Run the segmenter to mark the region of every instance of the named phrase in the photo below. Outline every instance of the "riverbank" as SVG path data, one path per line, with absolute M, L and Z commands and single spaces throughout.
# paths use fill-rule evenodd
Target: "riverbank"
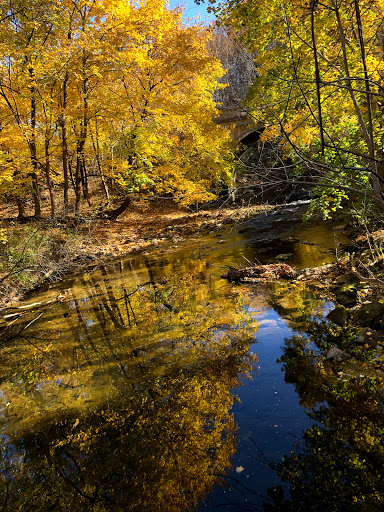
M 23 222 L 9 219 L 1 225 L 7 229 L 8 242 L 1 247 L 2 264 L 0 302 L 0 309 L 19 308 L 24 298 L 33 291 L 58 281 L 71 274 L 80 272 L 91 266 L 105 263 L 119 257 L 123 258 L 132 253 L 146 255 L 149 250 L 163 245 L 171 248 L 196 235 L 220 230 L 223 226 L 232 224 L 244 232 L 239 224 L 262 213 L 269 214 L 244 229 L 254 231 L 259 248 L 265 243 L 268 262 L 274 257 L 267 253 L 272 246 L 283 253 L 276 255 L 276 264 L 290 256 L 289 252 L 295 241 L 286 231 L 291 223 L 301 222 L 301 212 L 292 213 L 290 206 L 253 205 L 232 207 L 225 206 L 203 209 L 193 212 L 179 208 L 170 201 L 163 201 L 149 204 L 137 203 L 116 221 L 91 218 L 83 218 L 76 223 L 72 218 Z M 382 247 L 384 240 L 384 230 L 377 230 L 369 234 L 355 232 L 349 247 L 341 247 L 336 255 L 337 261 L 333 264 L 319 266 L 313 261 L 313 267 L 300 272 L 297 282 L 325 290 L 331 294 L 337 311 L 331 319 L 338 325 L 356 324 L 362 328 L 374 328 L 380 331 L 369 339 L 363 332 L 364 342 L 380 339 L 383 327 L 379 320 L 384 314 L 384 306 L 381 301 L 384 284 L 384 263 Z M 333 226 L 334 233 L 346 231 L 346 226 Z
M 274 300 L 273 306 L 276 311 L 295 322 L 301 313 L 297 305 L 301 303 L 300 296 L 304 289 L 315 290 L 334 304 L 325 322 L 307 317 L 306 321 L 315 325 L 312 341 L 320 348 L 319 362 L 335 363 L 337 368 L 339 364 L 348 362 L 349 370 L 355 373 L 360 369 L 361 360 L 373 362 L 373 368 L 378 370 L 380 379 L 384 370 L 384 269 L 382 246 L 384 238 L 384 230 L 377 230 L 364 235 L 350 228 L 350 239 L 348 244 L 338 248 L 335 262 L 303 268 L 294 267 L 280 261 L 289 261 L 293 254 L 281 254 L 268 264 L 231 268 L 220 277 L 236 284 L 256 285 L 277 280 L 286 282 L 282 295 Z M 324 336 L 328 340 L 324 344 Z
M 0 245 L 0 308 L 11 307 L 23 300 L 25 296 L 47 283 L 61 280 L 66 275 L 80 271 L 93 263 L 100 263 L 135 252 L 142 253 L 166 243 L 178 244 L 189 236 L 220 229 L 224 225 L 245 220 L 259 213 L 273 210 L 275 207 L 268 205 L 254 205 L 229 207 L 224 205 L 218 207 L 201 209 L 195 212 L 180 208 L 170 201 L 158 201 L 153 203 L 137 203 L 115 221 L 85 217 L 76 222 L 71 218 L 42 219 L 38 221 L 31 219 L 22 222 L 10 216 L 0 226 L 7 231 L 7 242 Z M 15 214 L 11 211 L 6 213 Z

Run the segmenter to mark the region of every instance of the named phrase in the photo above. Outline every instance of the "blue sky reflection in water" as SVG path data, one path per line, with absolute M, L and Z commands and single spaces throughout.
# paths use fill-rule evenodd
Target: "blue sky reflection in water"
M 269 465 L 278 463 L 300 440 L 302 432 L 314 424 L 299 403 L 299 398 L 292 384 L 284 382 L 284 374 L 281 370 L 281 364 L 276 361 L 281 356 L 284 339 L 290 337 L 294 332 L 277 312 L 270 308 L 264 308 L 257 316 L 259 327 L 256 337 L 257 343 L 251 346 L 251 350 L 259 354 L 259 369 L 255 373 L 252 380 L 245 381 L 243 386 L 235 391 L 240 399 L 240 403 L 235 403 L 233 411 L 240 428 L 237 451 L 231 460 L 234 471 L 228 472 L 227 487 L 216 486 L 211 496 L 201 505 L 200 510 L 205 512 L 220 510 L 231 512 L 237 511 L 241 512 L 259 510 L 262 502 L 261 496 L 266 496 L 267 489 L 281 483 L 274 469 Z

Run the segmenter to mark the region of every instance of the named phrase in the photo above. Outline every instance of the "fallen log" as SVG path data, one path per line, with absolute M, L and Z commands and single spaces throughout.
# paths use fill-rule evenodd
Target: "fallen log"
M 222 278 L 226 279 L 230 282 L 234 282 L 237 284 L 242 282 L 251 281 L 283 279 L 292 279 L 296 278 L 298 274 L 296 270 L 287 264 L 278 263 L 276 264 L 256 265 L 256 266 L 240 268 L 230 268 L 226 274 L 221 275 Z

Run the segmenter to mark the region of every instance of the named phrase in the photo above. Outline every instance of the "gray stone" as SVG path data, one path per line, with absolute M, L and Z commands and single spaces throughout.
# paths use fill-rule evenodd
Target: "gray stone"
M 345 307 L 341 305 L 340 306 L 336 306 L 333 310 L 328 313 L 327 318 L 328 319 L 337 325 L 342 327 L 346 325 L 347 323 L 347 311 Z
M 375 329 L 379 329 L 384 326 L 384 304 L 377 302 L 367 302 L 353 308 L 350 311 L 351 320 L 355 323 L 364 327 L 371 327 Z
M 332 346 L 329 350 L 326 355 L 326 359 L 330 361 L 335 361 L 339 362 L 346 361 L 350 359 L 350 356 L 345 352 L 335 346 Z
M 356 340 L 357 344 L 361 345 L 365 345 L 367 344 L 371 347 L 376 347 L 380 338 L 380 334 L 375 330 L 368 328 L 370 327 L 364 327 L 360 332 Z

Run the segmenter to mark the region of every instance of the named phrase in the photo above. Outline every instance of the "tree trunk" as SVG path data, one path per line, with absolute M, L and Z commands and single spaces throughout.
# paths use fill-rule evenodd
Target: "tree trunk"
M 126 197 L 122 204 L 118 207 L 112 210 L 109 210 L 100 214 L 100 217 L 105 218 L 111 220 L 115 220 L 128 208 L 131 203 L 131 197 L 127 196 L 129 197 Z
M 32 194 L 34 205 L 34 213 L 35 217 L 40 218 L 41 216 L 41 204 L 37 172 L 38 168 L 37 152 L 36 137 L 36 104 L 35 87 L 32 85 L 30 87 L 31 99 L 30 108 L 31 106 L 30 115 L 31 133 L 31 137 L 29 142 L 29 146 L 32 166 L 32 171 L 31 175 L 32 181 Z M 29 73 L 31 81 L 33 84 L 34 76 L 34 71 L 32 67 L 29 67 Z
M 371 179 L 373 194 L 373 198 L 376 205 L 380 211 L 384 211 L 384 204 L 382 186 L 379 179 L 377 175 L 371 174 Z
M 103 188 L 106 199 L 109 201 L 110 197 L 109 191 L 107 183 L 103 174 L 102 163 L 100 157 L 100 153 L 99 138 L 97 116 L 95 116 L 95 138 L 91 131 L 91 125 L 89 126 L 90 130 L 90 133 L 95 154 L 98 170 L 100 175 Z
M 88 184 L 88 178 L 87 171 L 84 158 L 82 159 L 81 172 L 81 177 L 83 193 L 83 198 L 87 200 L 88 205 L 91 206 Z
M 45 142 L 45 174 L 47 186 L 49 192 L 51 209 L 51 216 L 54 217 L 56 212 L 55 211 L 55 203 L 53 189 L 52 182 L 50 174 L 50 169 L 49 146 L 49 141 L 48 136 L 46 133 Z
M 24 205 L 23 199 L 20 198 L 16 198 L 16 202 L 18 209 L 18 217 L 19 219 L 23 219 L 25 218 L 25 214 Z
M 236 193 L 237 189 L 236 184 L 237 174 L 236 176 L 236 171 L 235 169 L 233 176 L 231 185 L 228 188 L 228 197 L 229 199 L 233 204 L 236 200 Z
M 81 175 L 82 153 L 83 144 L 80 140 L 77 144 L 77 150 L 76 148 L 77 157 L 76 161 L 75 178 L 75 217 L 77 217 L 79 213 L 81 198 Z
M 77 158 L 75 176 L 75 193 L 76 197 L 75 208 L 75 216 L 78 216 L 81 198 L 81 186 L 83 186 L 83 191 L 86 198 L 87 196 L 87 189 L 85 179 L 84 149 L 87 136 L 88 116 L 88 78 L 86 72 L 87 57 L 83 49 L 82 64 L 82 84 L 83 106 L 83 117 L 81 122 L 79 138 L 77 143 L 76 154 Z
M 60 122 L 61 132 L 62 158 L 63 171 L 64 185 L 64 215 L 66 216 L 68 210 L 69 204 L 68 196 L 69 186 L 68 159 L 67 135 L 66 134 L 66 110 L 68 98 L 67 85 L 68 87 L 69 74 L 67 71 L 63 82 L 62 111 Z

